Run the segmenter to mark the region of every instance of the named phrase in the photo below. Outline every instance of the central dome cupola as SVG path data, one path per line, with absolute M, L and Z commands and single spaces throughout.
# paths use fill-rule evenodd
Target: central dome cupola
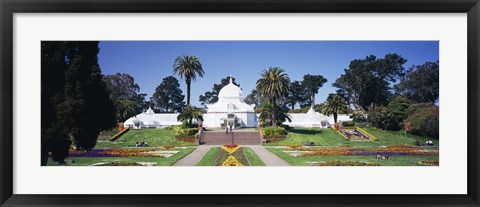
M 241 89 L 233 83 L 232 77 L 230 77 L 230 83 L 222 88 L 219 93 L 218 98 L 219 98 L 219 102 L 230 101 L 234 99 L 243 102 L 244 98 L 243 97 L 243 93 Z

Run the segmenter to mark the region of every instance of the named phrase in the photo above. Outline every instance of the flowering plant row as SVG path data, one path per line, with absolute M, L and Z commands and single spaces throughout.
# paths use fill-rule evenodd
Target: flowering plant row
M 234 156 L 230 155 L 222 164 L 222 166 L 243 166 Z
M 439 166 L 439 161 L 419 161 L 421 162 L 417 162 L 422 165 L 435 166 Z
M 231 155 L 232 154 L 240 148 L 241 147 L 235 144 L 231 144 L 233 145 L 225 145 L 220 148 L 225 151 L 229 154 Z
M 377 148 L 363 149 L 341 148 L 290 148 L 293 150 L 298 151 L 302 151 L 306 152 L 301 156 L 337 156 L 341 155 L 360 156 L 382 155 L 386 155 L 390 156 L 395 155 L 438 155 L 438 150 L 426 150 L 419 148 Z
M 317 166 L 379 166 L 379 164 L 366 162 L 352 161 L 325 161 L 327 162 L 310 163 L 310 165 Z
M 160 154 L 156 153 L 148 153 L 151 152 L 162 152 L 161 150 L 149 149 L 125 149 L 114 148 L 110 149 L 97 149 L 86 151 L 82 151 L 70 150 L 69 152 L 69 156 L 72 157 L 156 157 L 161 156 Z

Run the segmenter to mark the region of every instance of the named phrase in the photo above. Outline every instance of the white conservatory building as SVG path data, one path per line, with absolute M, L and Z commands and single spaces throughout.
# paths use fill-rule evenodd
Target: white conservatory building
M 207 112 L 203 116 L 204 119 L 203 124 L 204 127 L 216 128 L 228 126 L 232 125 L 233 128 L 258 127 L 258 114 L 255 114 L 254 107 L 245 103 L 242 90 L 239 87 L 232 83 L 232 79 L 230 77 L 230 83 L 221 89 L 218 96 L 218 102 L 207 105 Z M 161 128 L 174 125 L 182 125 L 177 120 L 178 113 L 161 113 L 157 114 L 150 108 L 145 112 L 134 116 L 125 121 L 124 126 L 130 128 Z M 286 121 L 284 124 L 292 127 L 301 128 L 323 128 L 332 127 L 334 124 L 333 116 L 326 116 L 318 112 L 315 112 L 313 108 L 312 108 L 306 113 L 290 113 L 293 122 Z M 343 114 L 338 114 L 337 121 L 349 121 L 353 120 L 347 115 Z

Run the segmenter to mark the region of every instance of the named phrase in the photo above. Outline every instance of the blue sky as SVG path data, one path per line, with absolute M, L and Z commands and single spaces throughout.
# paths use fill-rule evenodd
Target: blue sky
M 214 83 L 219 83 L 221 79 L 229 75 L 233 75 L 243 90 L 245 97 L 255 86 L 256 80 L 259 79 L 261 71 L 271 66 L 284 68 L 292 81 L 297 80 L 301 81 L 304 74 L 323 75 L 328 81 L 319 91 L 316 97 L 316 103 L 322 103 L 330 93 L 334 93 L 336 89 L 331 86 L 353 59 L 362 59 L 371 54 L 381 57 L 389 53 L 397 53 L 407 59 L 406 68 L 429 61 L 435 61 L 439 59 L 439 46 L 438 41 L 101 41 L 100 45 L 99 62 L 103 74 L 127 73 L 133 76 L 142 93 L 146 93 L 148 100 L 164 77 L 172 75 L 172 68 L 175 58 L 182 54 L 191 54 L 199 57 L 206 75 L 192 83 L 191 100 L 193 105 L 199 106 L 198 97 L 211 89 Z M 183 80 L 179 79 L 182 89 L 186 94 L 186 86 Z

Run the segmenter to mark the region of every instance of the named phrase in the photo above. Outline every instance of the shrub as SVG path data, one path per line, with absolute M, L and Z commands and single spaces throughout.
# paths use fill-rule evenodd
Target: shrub
M 287 131 L 282 127 L 267 127 L 263 128 L 263 135 L 267 137 L 283 136 L 287 135 Z
M 355 122 L 353 121 L 345 121 L 343 122 L 342 123 L 343 128 L 344 127 L 355 126 Z
M 416 135 L 439 139 L 439 110 L 437 106 L 431 106 L 429 107 L 425 107 L 417 109 L 412 115 L 408 117 L 406 121 L 411 123 L 411 129 L 410 133 Z
M 182 128 L 178 130 L 177 134 L 181 136 L 191 136 L 197 134 L 198 130 L 197 128 Z

